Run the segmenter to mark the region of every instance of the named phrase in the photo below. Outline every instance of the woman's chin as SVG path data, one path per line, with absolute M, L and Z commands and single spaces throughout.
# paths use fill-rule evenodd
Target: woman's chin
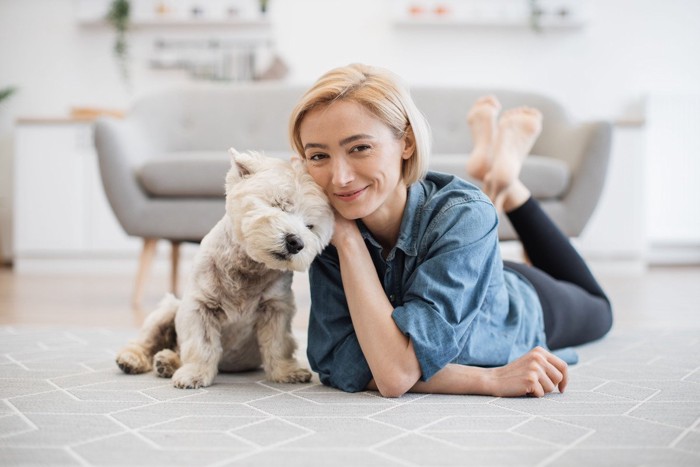
M 366 209 L 363 209 L 359 206 L 350 206 L 345 203 L 334 203 L 333 206 L 336 211 L 344 218 L 350 220 L 356 220 L 364 217 L 369 213 L 365 213 Z

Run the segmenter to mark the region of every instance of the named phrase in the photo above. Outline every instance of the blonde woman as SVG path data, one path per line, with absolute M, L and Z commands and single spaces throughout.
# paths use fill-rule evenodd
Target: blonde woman
M 567 365 L 577 358 L 569 347 L 596 340 L 606 334 L 613 323 L 610 303 L 583 260 L 518 179 L 520 167 L 541 129 L 541 115 L 536 109 L 520 108 L 501 112 L 495 97 L 481 98 L 470 111 L 468 120 L 474 137 L 474 149 L 466 170 L 483 181 L 486 194 L 460 178 L 427 171 L 430 147 L 429 128 L 400 78 L 385 69 L 356 64 L 326 72 L 304 95 L 290 118 L 290 136 L 295 150 L 303 158 L 313 179 L 325 190 L 337 215 L 332 244 L 317 258 L 310 271 L 311 309 L 308 338 L 308 359 L 323 383 L 347 391 L 377 390 L 385 397 L 398 397 L 407 392 L 419 392 L 505 396 L 542 395 L 567 387 Z M 498 216 L 495 206 L 504 210 L 521 239 L 532 266 L 501 261 L 497 233 Z

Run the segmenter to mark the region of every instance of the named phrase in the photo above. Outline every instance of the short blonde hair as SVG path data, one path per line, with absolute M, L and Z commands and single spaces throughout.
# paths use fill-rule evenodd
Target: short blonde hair
M 312 110 L 340 100 L 352 101 L 363 106 L 389 127 L 398 139 L 406 135 L 411 136 L 415 144 L 414 152 L 402 165 L 402 177 L 407 186 L 424 178 L 428 169 L 431 143 L 428 123 L 413 101 L 408 88 L 397 75 L 385 69 L 359 64 L 352 64 L 334 69 L 323 75 L 303 96 L 291 114 L 289 128 L 291 143 L 295 151 L 303 157 L 304 150 L 300 135 L 300 126 L 307 113 Z

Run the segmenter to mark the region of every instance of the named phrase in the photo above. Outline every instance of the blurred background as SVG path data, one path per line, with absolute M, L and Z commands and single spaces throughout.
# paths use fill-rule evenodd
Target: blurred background
M 128 268 L 134 267 L 141 243 L 124 235 L 106 205 L 95 169 L 90 123 L 97 114 L 124 114 L 137 98 L 167 86 L 206 82 L 226 87 L 252 81 L 273 80 L 305 86 L 332 67 L 358 61 L 388 67 L 411 84 L 482 86 L 538 92 L 553 97 L 576 119 L 604 119 L 614 123 L 611 162 L 602 199 L 583 235 L 575 240 L 587 257 L 595 260 L 621 262 L 637 270 L 660 264 L 700 264 L 700 130 L 700 2 L 691 0 L 131 0 L 128 18 L 120 18 L 112 0 L 0 0 L 0 249 L 3 263 L 18 271 L 40 269 L 53 260 L 129 258 Z M 39 187 L 19 201 L 17 195 L 29 182 L 14 176 L 22 147 L 46 153 L 43 177 L 63 177 L 65 186 L 73 187 L 71 202 Z M 52 229 L 36 229 L 30 218 L 56 215 Z M 66 152 L 80 154 L 84 161 L 76 165 L 65 162 Z M 31 145 L 17 145 L 23 131 Z M 18 209 L 29 214 L 18 221 Z

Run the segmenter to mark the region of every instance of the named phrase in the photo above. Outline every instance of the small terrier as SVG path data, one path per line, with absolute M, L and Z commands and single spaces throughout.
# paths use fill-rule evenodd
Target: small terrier
M 233 372 L 255 369 L 262 365 L 269 381 L 291 383 L 311 380 L 311 371 L 300 367 L 294 356 L 296 344 L 291 332 L 291 321 L 296 310 L 292 287 L 293 271 L 306 271 L 314 259 L 330 242 L 333 226 L 333 213 L 325 195 L 298 160 L 289 162 L 255 153 L 239 153 L 231 149 L 231 167 L 226 176 L 226 213 L 202 241 L 186 291 L 181 300 L 168 294 L 147 318 L 137 339 L 129 343 L 116 357 L 117 365 L 126 373 L 144 373 L 154 368 L 159 376 L 172 378 L 173 386 L 180 388 L 197 388 L 211 385 L 218 371 Z

